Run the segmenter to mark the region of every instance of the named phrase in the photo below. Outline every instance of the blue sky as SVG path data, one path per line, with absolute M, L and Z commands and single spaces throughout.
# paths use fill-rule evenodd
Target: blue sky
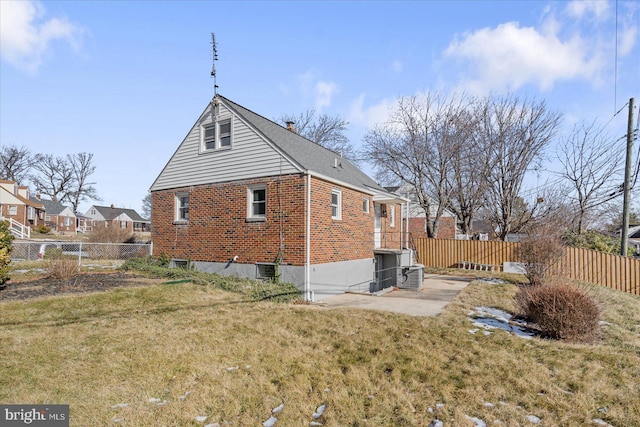
M 349 120 L 349 138 L 358 148 L 366 131 L 384 119 L 395 98 L 430 91 L 450 92 L 459 89 L 473 94 L 512 93 L 547 101 L 550 108 L 563 112 L 566 130 L 582 121 L 600 120 L 615 137 L 626 133 L 627 110 L 613 117 L 633 96 L 640 105 L 640 1 L 520 1 L 324 2 L 92 1 L 0 1 L 0 6 L 0 144 L 28 147 L 33 153 L 65 154 L 85 151 L 95 154 L 97 188 L 103 204 L 138 209 L 148 189 L 213 95 L 210 33 L 214 31 L 218 45 L 217 78 L 220 94 L 270 119 L 312 108 Z

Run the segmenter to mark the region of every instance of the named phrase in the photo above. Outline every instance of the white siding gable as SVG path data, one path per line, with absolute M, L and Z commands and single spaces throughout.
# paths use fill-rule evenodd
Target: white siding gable
M 202 133 L 205 126 L 213 123 L 212 102 L 205 110 L 185 138 L 151 187 L 151 191 L 182 187 L 279 175 L 300 172 L 301 168 L 297 167 L 290 159 L 280 152 L 251 126 L 225 106 L 224 102 L 219 102 L 217 118 L 221 120 L 231 119 L 232 129 L 231 128 L 232 140 L 231 147 L 225 147 L 208 150 L 204 150 Z
M 105 220 L 105 219 L 99 211 L 98 209 L 97 209 L 92 206 L 87 211 L 84 216 L 89 218 L 93 220 Z M 95 213 L 93 215 L 92 213 L 95 209 Z
M 65 207 L 61 213 L 60 212 L 59 216 L 72 217 L 74 217 L 75 219 L 76 215 L 73 212 L 69 207 Z

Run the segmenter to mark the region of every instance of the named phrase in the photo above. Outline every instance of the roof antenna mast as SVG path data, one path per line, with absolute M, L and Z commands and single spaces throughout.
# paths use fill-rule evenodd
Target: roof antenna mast
M 213 32 L 211 34 L 211 40 L 213 55 L 213 63 L 211 73 L 212 78 L 213 76 L 214 84 L 214 97 L 218 96 L 217 95 L 217 92 L 218 86 L 216 82 L 216 71 L 215 64 L 218 59 L 217 52 L 217 46 L 215 40 L 215 36 Z

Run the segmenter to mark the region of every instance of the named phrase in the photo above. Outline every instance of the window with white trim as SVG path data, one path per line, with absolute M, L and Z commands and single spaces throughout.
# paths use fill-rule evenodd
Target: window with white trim
M 120 221 L 120 228 L 122 229 L 126 229 L 127 227 L 127 222 L 125 221 Z
M 363 201 L 363 213 L 367 213 L 368 215 L 370 208 L 369 204 L 369 200 L 368 198 L 364 198 Z
M 64 217 L 64 226 L 71 226 L 72 222 L 72 218 L 70 217 Z
M 27 219 L 30 220 L 34 220 L 35 218 L 35 210 L 33 207 L 29 206 L 27 208 Z
M 338 220 L 342 220 L 342 194 L 341 190 L 337 189 L 333 189 L 331 193 L 331 215 L 332 219 Z
M 175 197 L 175 222 L 187 222 L 189 218 L 189 197 L 188 193 L 177 193 Z
M 247 218 L 251 220 L 262 220 L 266 219 L 266 206 L 267 202 L 266 195 L 266 186 L 263 185 L 259 186 L 253 186 L 248 188 L 248 205 Z
M 231 138 L 232 134 L 231 127 L 231 118 L 217 122 L 218 138 L 218 144 L 219 148 L 230 147 L 231 145 Z
M 214 123 L 202 127 L 203 137 L 203 144 L 205 150 L 215 149 L 215 129 L 216 127 Z
M 200 125 L 200 135 L 202 151 L 207 151 L 226 148 L 230 148 L 232 146 L 233 134 L 233 122 L 232 117 L 221 119 L 219 119 L 214 122 L 204 123 Z
M 17 206 L 15 205 L 9 205 L 8 208 L 8 215 L 17 215 Z

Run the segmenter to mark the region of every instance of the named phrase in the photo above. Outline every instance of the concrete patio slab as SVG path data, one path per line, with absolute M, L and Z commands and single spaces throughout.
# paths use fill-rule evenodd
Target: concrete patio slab
M 323 300 L 318 305 L 331 309 L 342 308 L 356 308 L 387 311 L 415 316 L 437 316 L 452 299 L 474 279 L 471 278 L 426 274 L 424 280 L 422 290 L 401 289 L 388 292 L 378 296 L 358 293 L 347 293 L 330 297 Z

